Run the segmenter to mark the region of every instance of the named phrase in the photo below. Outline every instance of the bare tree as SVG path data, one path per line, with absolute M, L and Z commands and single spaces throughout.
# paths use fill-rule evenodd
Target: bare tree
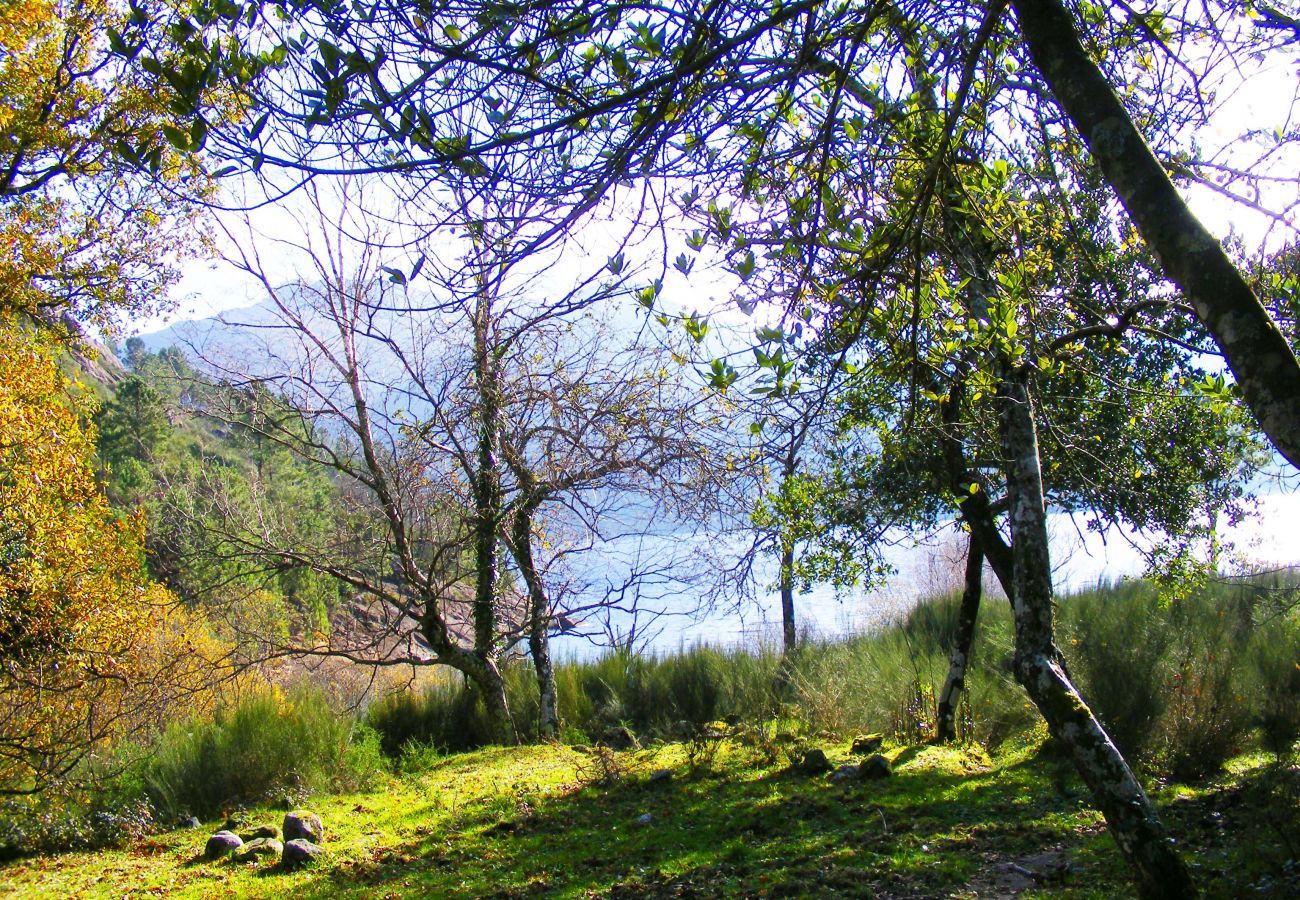
M 516 739 L 500 668 L 503 654 L 525 639 L 537 672 L 540 700 L 539 735 L 553 738 L 560 727 L 548 633 L 618 602 L 614 594 L 580 583 L 581 557 L 625 552 L 629 546 L 689 531 L 719 511 L 727 418 L 715 395 L 696 386 L 685 348 L 668 345 L 636 316 L 618 312 L 626 286 L 601 274 L 573 277 L 563 291 L 561 265 L 515 246 L 541 205 L 519 197 L 511 206 L 456 188 L 451 195 L 459 239 L 451 249 L 422 240 L 403 244 L 367 208 L 364 188 L 342 181 L 333 195 L 313 185 L 301 233 L 290 238 L 234 234 L 232 262 L 259 280 L 269 299 L 266 313 L 247 317 L 248 333 L 259 349 L 205 354 L 208 364 L 240 383 L 271 388 L 295 413 L 257 418 L 264 436 L 337 473 L 355 507 L 330 547 L 288 547 L 283 530 L 261 513 L 228 506 L 226 522 L 260 517 L 266 528 L 228 528 L 228 546 L 277 565 L 308 567 L 339 578 L 357 594 L 351 628 L 338 628 L 314 644 L 298 643 L 284 651 L 337 655 L 367 663 L 440 663 L 464 672 L 483 699 L 500 741 Z M 670 559 L 630 559 L 627 575 L 637 581 L 672 567 L 677 586 L 712 573 L 705 554 L 669 549 Z M 297 280 L 277 285 L 268 269 L 273 254 L 291 253 L 308 267 Z M 387 262 L 407 248 L 423 252 L 415 284 Z

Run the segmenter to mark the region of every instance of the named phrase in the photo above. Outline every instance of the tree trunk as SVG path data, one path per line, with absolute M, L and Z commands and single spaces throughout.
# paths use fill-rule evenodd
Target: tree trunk
M 972 533 L 969 540 L 963 592 L 950 660 L 950 668 L 937 705 L 936 742 L 949 743 L 956 740 L 955 711 L 964 686 L 982 593 L 983 555 L 978 538 Z
M 987 489 L 981 487 L 971 494 L 968 485 L 981 482 L 968 464 L 963 446 L 959 421 L 964 398 L 964 384 L 960 376 L 952 387 L 943 411 L 944 429 L 942 433 L 942 446 L 951 489 L 959 499 L 962 519 L 971 530 L 972 537 L 978 540 L 981 554 L 987 560 L 1009 600 L 1014 599 L 1013 566 L 1011 548 L 1007 545 L 998 529 Z
M 1053 601 L 1046 515 L 1034 416 L 1025 374 L 1021 373 L 1004 381 L 1001 390 L 1000 433 L 1006 469 L 1010 511 L 1014 573 L 1015 674 L 1042 713 L 1052 734 L 1068 749 L 1120 849 L 1136 873 L 1140 897 L 1147 898 L 1182 898 L 1196 895 L 1190 876 L 1181 859 L 1170 845 L 1153 804 L 1096 717 L 1085 704 L 1060 663 L 1060 653 L 1054 642 Z
M 474 510 L 473 537 L 475 564 L 475 596 L 473 610 L 474 645 L 477 652 L 487 658 L 493 657 L 496 638 L 497 541 L 501 501 L 501 487 L 498 467 L 499 397 L 496 368 L 490 345 L 490 304 L 485 290 L 480 295 L 474 317 L 475 369 L 478 426 L 476 467 L 473 489 Z
M 1225 356 L 1247 404 L 1274 445 L 1295 467 L 1300 468 L 1300 364 L 1283 334 L 1221 246 L 1192 213 L 1099 67 L 1082 47 L 1072 16 L 1059 0 L 1012 0 L 1019 26 L 1032 57 L 1063 110 L 1077 126 L 1107 180 L 1116 191 L 1139 232 L 1158 257 L 1166 274 L 1183 292 Z
M 475 566 L 475 591 L 472 611 L 474 672 L 466 670 L 482 691 L 490 728 L 496 740 L 504 744 L 518 743 L 518 736 L 509 711 L 504 682 L 496 662 L 497 651 L 498 529 L 502 514 L 501 483 L 498 454 L 500 422 L 500 387 L 491 342 L 492 313 L 491 299 L 484 274 L 474 314 L 474 351 L 477 398 L 478 437 L 473 486 L 474 516 L 472 525 Z
M 529 601 L 529 645 L 539 690 L 538 736 L 543 740 L 555 740 L 559 734 L 558 695 L 553 664 L 549 652 L 549 633 L 551 621 L 551 611 L 546 592 L 532 554 L 532 518 L 536 503 L 526 504 L 517 510 L 512 524 L 510 549 L 526 585 Z
M 783 643 L 783 656 L 788 659 L 792 657 L 797 647 L 797 637 L 794 606 L 794 580 L 793 576 L 794 556 L 793 543 L 783 537 L 780 564 L 779 586 L 782 615 Z
M 482 694 L 488 721 L 488 726 L 494 742 L 503 745 L 519 744 L 519 740 L 509 708 L 504 680 L 498 667 L 492 660 L 483 660 L 477 676 L 471 675 Z

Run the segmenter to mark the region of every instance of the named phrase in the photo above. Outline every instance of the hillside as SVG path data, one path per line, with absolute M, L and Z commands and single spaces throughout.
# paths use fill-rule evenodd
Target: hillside
M 327 857 L 309 868 L 290 873 L 274 863 L 203 862 L 202 847 L 221 820 L 136 841 L 118 850 L 26 860 L 0 868 L 0 891 L 27 897 L 410 897 L 1006 897 L 1125 897 L 1134 894 L 1118 852 L 1068 763 L 1043 752 L 1032 741 L 991 759 L 980 750 L 887 746 L 895 775 L 874 782 L 801 774 L 787 766 L 791 748 L 766 736 L 706 744 L 667 744 L 640 751 L 609 753 L 576 746 L 491 749 L 443 758 L 407 759 L 411 774 L 387 779 L 370 793 L 310 797 L 304 802 L 325 821 Z M 1162 810 L 1208 897 L 1292 897 L 1300 886 L 1287 844 L 1298 839 L 1294 820 L 1272 814 L 1287 802 L 1262 755 L 1238 759 L 1221 779 L 1195 787 L 1167 785 L 1157 793 Z M 256 808 L 238 817 L 250 825 L 281 821 L 282 809 Z M 825 744 L 833 765 L 850 760 L 847 745 Z

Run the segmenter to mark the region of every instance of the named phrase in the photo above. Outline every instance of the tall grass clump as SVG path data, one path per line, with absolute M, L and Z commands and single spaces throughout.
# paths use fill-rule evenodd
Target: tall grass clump
M 1088 701 L 1125 754 L 1145 767 L 1181 779 L 1195 779 L 1219 771 L 1227 760 L 1250 745 L 1253 731 L 1262 728 L 1264 741 L 1288 752 L 1300 727 L 1300 674 L 1295 668 L 1300 659 L 1294 613 L 1272 609 L 1271 594 L 1257 579 L 1209 583 L 1170 600 L 1149 582 L 1128 582 L 1069 597 L 1062 603 L 1062 626 L 1068 661 Z
M 1103 587 L 1060 599 L 1059 633 L 1069 666 L 1085 697 L 1128 757 L 1150 769 L 1189 779 L 1213 772 L 1248 744 L 1256 728 L 1279 754 L 1289 753 L 1300 733 L 1300 632 L 1296 613 L 1257 583 L 1211 584 L 1169 601 L 1154 584 L 1138 581 Z M 935 736 L 935 700 L 946 677 L 960 598 L 953 594 L 919 604 L 901 619 L 847 640 L 805 642 L 787 661 L 774 646 L 723 649 L 699 644 L 660 656 L 615 649 L 595 660 L 563 662 L 555 670 L 564 739 L 574 742 L 597 742 L 614 726 L 628 726 L 644 740 L 683 734 L 682 724 L 697 726 L 725 718 L 767 723 L 776 718 L 801 723 L 807 731 L 841 738 L 863 731 L 882 732 L 902 743 L 917 744 Z M 968 668 L 958 737 L 992 747 L 1040 725 L 1041 718 L 1013 676 L 1014 627 L 1008 603 L 991 597 L 983 603 Z M 481 746 L 491 732 L 475 693 L 458 678 L 442 678 L 416 693 L 397 694 L 372 706 L 368 721 L 382 736 L 384 751 L 393 757 L 452 752 Z M 532 740 L 538 695 L 530 662 L 516 659 L 502 668 L 520 739 Z
M 275 800 L 284 795 L 295 797 L 311 792 L 355 790 L 367 786 L 385 767 L 376 735 L 350 717 L 334 710 L 319 690 L 301 686 L 286 693 L 273 689 L 250 694 L 218 710 L 210 719 L 176 723 L 162 734 L 144 777 L 144 790 L 157 812 L 172 818 L 188 814 L 211 818 L 231 806 Z
M 794 660 L 792 712 L 813 730 L 842 736 L 858 731 L 877 731 L 903 743 L 919 743 L 934 737 L 937 696 L 947 674 L 960 597 L 948 595 L 918 604 L 901 620 L 846 641 L 812 643 L 802 648 Z M 1011 619 L 1005 603 L 987 601 L 982 608 L 966 677 L 965 710 L 961 736 L 964 740 L 994 745 L 1033 724 L 1036 716 L 1010 673 Z

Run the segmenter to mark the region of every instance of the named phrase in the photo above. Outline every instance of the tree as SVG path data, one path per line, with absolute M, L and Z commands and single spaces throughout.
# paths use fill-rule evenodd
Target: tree
M 231 502 L 221 536 L 233 554 L 252 554 L 266 565 L 309 569 L 335 578 L 357 594 L 366 616 L 389 625 L 383 640 L 334 630 L 320 643 L 286 647 L 284 652 L 333 653 L 369 663 L 434 662 L 464 672 L 485 704 L 498 741 L 512 741 L 515 733 L 500 671 L 501 657 L 521 637 L 530 643 L 542 700 L 540 733 L 553 736 L 558 726 L 547 636 L 558 617 L 575 620 L 610 603 L 599 591 L 565 589 L 565 561 L 610 540 L 630 547 L 658 522 L 699 520 L 720 493 L 699 487 L 723 464 L 710 455 L 706 437 L 721 428 L 708 396 L 683 387 L 690 370 L 630 318 L 602 324 L 590 311 L 608 309 L 625 288 L 605 276 L 567 275 L 527 240 L 547 223 L 548 207 L 525 197 L 511 205 L 502 190 L 488 196 L 473 181 L 453 182 L 439 223 L 459 235 L 453 245 L 398 241 L 365 214 L 365 189 L 354 182 L 339 182 L 337 196 L 313 186 L 302 239 L 276 238 L 279 255 L 291 251 L 312 273 L 286 286 L 273 283 L 263 262 L 270 250 L 265 238 L 240 239 L 235 263 L 261 280 L 269 298 L 269 316 L 253 334 L 269 335 L 258 354 L 207 355 L 204 365 L 240 383 L 262 385 L 284 399 L 296 415 L 265 418 L 253 426 L 262 437 L 332 471 L 355 506 L 334 540 L 295 544 L 277 526 L 254 531 L 238 527 L 248 512 Z M 414 268 L 389 264 L 398 253 L 419 256 Z
M 1191 881 L 1162 840 L 1154 808 L 1097 721 L 1078 698 L 1052 639 L 1051 565 L 1047 552 L 1043 460 L 1053 465 L 1052 482 L 1110 517 L 1121 509 L 1138 521 L 1186 524 L 1188 508 L 1160 489 L 1140 497 L 1124 488 L 1155 464 L 1196 508 L 1199 485 L 1212 485 L 1222 477 L 1199 469 L 1194 458 L 1177 460 L 1140 433 L 1107 418 L 1106 394 L 1143 385 L 1152 397 L 1169 390 L 1167 378 L 1188 364 L 1160 349 L 1159 338 L 1180 331 L 1172 300 L 1142 290 L 1149 267 L 1113 239 L 1113 226 L 1081 230 L 1071 221 L 1077 248 L 1057 244 L 1059 206 L 1043 200 L 1059 191 L 1077 204 L 1096 195 L 1086 180 L 1045 179 L 1034 155 L 1016 167 L 1015 145 L 997 168 L 979 162 L 983 148 L 967 146 L 963 133 L 990 139 L 982 124 L 994 87 L 966 71 L 957 94 L 965 132 L 945 128 L 927 61 L 942 40 L 904 20 L 890 26 L 910 60 L 911 117 L 890 134 L 894 170 L 883 200 L 858 208 L 844 200 L 858 176 L 849 163 L 863 142 L 850 134 L 815 144 L 818 166 L 779 166 L 762 185 L 765 199 L 754 237 L 798 234 L 815 214 L 812 234 L 793 249 L 810 290 L 836 298 L 827 315 L 825 354 L 833 357 L 858 344 L 852 363 L 886 373 L 870 380 L 866 402 L 849 417 L 871 429 L 863 453 L 875 473 L 873 504 L 910 511 L 910 518 L 935 515 L 934 501 L 958 502 L 964 518 L 1006 585 L 1016 613 L 1016 675 L 1071 752 L 1146 891 L 1186 892 Z M 1104 354 L 1078 359 L 1079 344 L 1090 337 L 1121 338 L 1130 327 L 1158 338 L 1138 340 L 1142 367 Z M 888 236 L 888 267 L 864 271 L 858 246 L 849 243 L 856 223 L 876 218 Z M 1117 455 L 1137 451 L 1143 462 L 1120 479 L 1090 476 L 1086 466 L 1110 463 L 1080 449 L 1094 436 Z M 1046 416 L 1033 407 L 1059 401 L 1076 416 L 1053 434 L 1062 452 L 1043 454 L 1038 431 Z M 996 524 L 997 499 L 980 467 L 1004 480 L 1011 538 L 1008 545 Z M 970 41 L 975 46 L 990 42 L 997 26 L 994 7 Z M 942 694 L 950 702 L 966 651 L 960 645 L 954 649 L 954 676 Z M 967 423 L 984 397 L 985 441 Z M 1174 420 L 1197 421 L 1199 403 L 1191 396 Z M 963 603 L 968 615 L 979 597 L 977 567 Z M 1074 402 L 1085 398 L 1106 403 L 1091 413 Z M 881 403 L 871 388 L 880 383 L 894 386 Z M 1119 271 L 1138 289 L 1097 290 L 1124 283 Z M 783 279 L 789 268 L 780 257 L 772 265 Z M 846 481 L 863 481 L 856 465 Z M 1201 415 L 1201 428 L 1217 424 Z M 935 151 L 934 134 L 946 136 Z M 762 285 L 761 271 L 748 277 Z
M 1060 105 L 1074 123 L 1141 234 L 1159 258 L 1168 277 L 1179 286 L 1225 356 L 1248 406 L 1279 452 L 1300 469 L 1300 361 L 1243 274 L 1216 240 L 1192 213 L 1106 77 L 1080 43 L 1074 19 L 1058 0 L 1013 0 L 1018 22 L 1035 63 Z
M 178 278 L 177 263 L 195 250 L 199 207 L 189 200 L 206 196 L 209 190 L 198 160 L 160 146 L 143 161 L 153 172 L 139 173 L 118 155 L 120 147 L 161 136 L 171 126 L 173 90 L 145 84 L 150 76 L 115 56 L 105 33 L 141 40 L 148 8 L 141 6 L 138 14 L 111 0 L 28 0 L 7 5 L 0 13 L 0 81 L 7 99 L 0 126 L 7 137 L 0 159 L 0 309 L 57 322 L 64 313 L 78 320 L 109 324 L 124 311 L 141 311 L 164 303 L 164 290 Z
M 989 166 L 1022 152 L 1050 155 L 1071 151 L 1073 138 L 1057 107 L 1078 127 L 1135 223 L 1227 356 L 1247 401 L 1276 446 L 1296 463 L 1295 407 L 1300 397 L 1300 365 L 1232 262 L 1192 217 L 1139 130 L 1080 41 L 1073 18 L 1056 0 L 960 5 L 699 4 L 648 14 L 614 2 L 598 10 L 549 2 L 511 9 L 508 21 L 496 7 L 456 7 L 437 33 L 387 8 L 362 26 L 349 11 L 331 3 L 303 4 L 320 30 L 284 52 L 298 78 L 312 85 L 301 105 L 279 107 L 288 128 L 345 122 L 331 149 L 360 138 L 360 157 L 332 157 L 328 164 L 396 170 L 454 162 L 471 166 L 491 147 L 575 146 L 572 171 L 552 194 L 580 213 L 610 186 L 636 172 L 734 177 L 708 201 L 706 234 L 730 255 L 737 277 L 748 282 L 763 259 L 779 259 L 806 272 L 795 301 L 825 310 L 827 319 L 867 324 L 887 293 L 861 289 L 853 301 L 837 296 L 844 284 L 892 283 L 911 273 L 910 309 L 894 336 L 918 336 L 925 316 L 919 252 L 933 200 L 950 201 L 946 173 L 974 163 Z M 1005 344 L 976 393 L 995 398 L 1011 507 L 1018 625 L 1023 624 L 1022 674 L 1051 722 L 1066 723 L 1065 709 L 1048 696 L 1069 697 L 1068 677 L 1052 668 L 1049 561 L 1039 536 L 1043 502 L 1032 374 L 1016 352 L 1033 326 L 1022 281 L 972 293 L 997 305 L 996 316 L 971 308 Z M 1177 138 L 1200 88 L 1179 89 L 1179 65 L 1192 77 L 1198 38 L 1236 49 L 1221 29 L 1203 35 L 1179 17 L 1092 4 L 1080 9 L 1090 30 L 1107 32 L 1110 80 L 1123 84 L 1164 156 L 1182 172 L 1195 173 L 1200 162 Z M 518 111 L 519 128 L 437 132 L 437 112 L 458 101 L 436 90 L 468 66 L 517 82 L 534 103 L 502 112 L 502 122 Z M 1102 796 L 1105 781 L 1089 776 L 1125 853 L 1138 865 L 1140 888 L 1149 894 L 1189 892 L 1186 876 L 1162 880 L 1165 870 L 1178 874 L 1154 831 Z M 765 235 L 736 228 L 742 217 L 758 217 L 766 197 L 784 193 L 790 209 Z M 253 159 L 308 171 L 324 163 L 283 144 Z M 924 385 L 925 363 L 915 351 L 898 381 L 908 386 L 910 410 Z M 855 260 L 833 279 L 814 277 L 827 250 Z M 393 76 L 416 57 L 425 65 L 414 81 Z M 982 547 L 996 566 L 1007 561 L 981 533 Z M 925 114 L 929 93 L 945 100 L 940 115 Z M 1104 319 L 1086 326 L 1101 335 L 1116 326 Z M 324 62 L 309 75 L 297 54 Z M 1079 161 L 1062 179 L 1076 180 L 1086 166 Z M 681 204 L 689 210 L 701 195 L 688 191 Z M 1184 60 L 1171 48 L 1187 34 Z M 1172 59 L 1169 68 L 1151 65 L 1150 56 Z M 1129 797 L 1150 810 L 1139 788 Z M 1080 754 L 1081 769 L 1097 762 Z
M 218 652 L 200 624 L 176 608 L 175 598 L 147 580 L 141 566 L 142 518 L 118 518 L 109 507 L 89 463 L 94 451 L 94 432 L 81 423 L 95 408 L 91 395 L 59 373 L 52 339 L 6 319 L 0 322 L 0 561 L 0 793 L 30 793 L 72 775 L 82 760 L 109 739 L 155 729 L 163 713 L 181 703 L 202 705 Z

